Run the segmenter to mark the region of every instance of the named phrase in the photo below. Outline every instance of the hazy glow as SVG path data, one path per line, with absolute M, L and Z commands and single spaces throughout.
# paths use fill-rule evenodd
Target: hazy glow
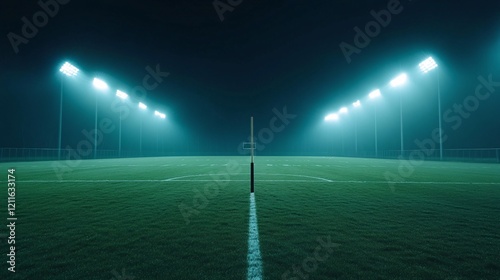
M 360 100 L 355 101 L 357 102 L 352 103 L 353 107 L 360 107 L 361 105 L 361 104 Z
M 348 108 L 346 107 L 342 107 L 339 111 L 339 113 L 344 114 L 348 113 Z
M 420 70 L 425 73 L 426 73 L 438 67 L 438 65 L 434 60 L 432 57 L 430 57 L 428 58 L 419 64 Z
M 144 103 L 140 102 L 139 101 L 138 107 L 139 105 L 139 108 L 144 110 L 148 108 L 147 107 Z
M 108 89 L 108 87 L 107 83 L 102 80 L 98 79 L 99 78 L 94 78 L 93 83 L 93 84 L 96 88 L 104 90 Z
M 381 93 L 379 89 L 373 91 L 369 94 L 369 98 L 373 99 L 378 97 L 381 96 Z
M 390 83 L 391 86 L 394 87 L 400 86 L 406 83 L 407 79 L 407 75 L 404 73 L 402 74 L 401 74 L 392 80 Z
M 126 99 L 128 98 L 128 94 L 125 93 L 125 92 L 118 90 L 116 92 L 116 96 L 117 96 L 122 99 Z
M 328 115 L 323 119 L 326 121 L 335 121 L 339 119 L 339 118 L 338 114 L 332 113 L 334 114 L 330 114 Z
M 166 117 L 166 115 L 157 111 L 154 112 L 155 116 L 157 116 L 161 118 L 161 119 L 165 119 Z
M 65 62 L 63 66 L 62 66 L 59 71 L 68 76 L 76 76 L 79 71 L 79 69 L 67 62 Z

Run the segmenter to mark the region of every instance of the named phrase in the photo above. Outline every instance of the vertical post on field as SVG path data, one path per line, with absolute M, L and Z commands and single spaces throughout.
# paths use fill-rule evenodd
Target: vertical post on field
M 60 103 L 59 126 L 58 145 L 58 160 L 62 159 L 61 158 L 61 150 L 62 126 L 62 114 L 63 96 L 63 79 L 64 79 L 61 75 L 61 82 L 60 99 Z
M 251 123 L 250 121 L 251 131 L 251 143 L 250 141 L 251 157 L 250 170 L 251 174 L 250 181 L 250 192 L 253 193 L 254 193 L 254 143 L 253 124 L 253 117 L 251 117 Z

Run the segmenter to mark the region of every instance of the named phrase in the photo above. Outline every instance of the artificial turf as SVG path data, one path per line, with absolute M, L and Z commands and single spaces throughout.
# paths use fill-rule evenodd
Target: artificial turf
M 425 161 L 412 166 L 397 160 L 305 157 L 256 157 L 256 205 L 264 279 L 410 279 L 500 279 L 500 165 Z M 155 158 L 94 160 L 55 163 L 67 167 L 62 174 L 54 170 L 54 162 L 1 163 L 0 170 L 4 174 L 0 183 L 7 189 L 7 168 L 16 168 L 16 273 L 7 272 L 7 237 L 2 237 L 0 279 L 85 279 L 162 279 L 246 279 L 247 268 L 249 197 L 248 157 L 169 157 Z M 320 238 L 337 244 L 330 250 L 322 250 L 322 261 L 312 261 Z M 0 207 L 7 225 L 7 191 L 0 191 Z M 388 173 L 401 176 L 397 181 L 387 183 Z M 8 233 L 3 225 L 0 235 Z

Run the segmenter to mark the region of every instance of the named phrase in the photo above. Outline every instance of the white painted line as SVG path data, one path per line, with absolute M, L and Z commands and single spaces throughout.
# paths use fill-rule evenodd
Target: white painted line
M 259 238 L 257 218 L 256 212 L 255 199 L 254 193 L 250 193 L 250 209 L 249 226 L 248 249 L 248 254 L 247 259 L 248 265 L 247 280 L 262 280 L 262 261 L 259 242 Z
M 333 181 L 325 178 L 304 175 L 290 174 L 281 174 L 259 173 L 255 173 L 255 175 L 275 176 L 296 177 L 311 179 L 319 180 L 320 181 L 331 182 Z M 204 177 L 211 176 L 208 174 L 198 174 L 194 175 L 188 175 L 170 178 L 163 180 L 166 181 L 180 181 L 180 179 L 183 179 L 193 177 Z M 297 180 L 255 180 L 258 181 L 299 181 Z M 249 175 L 246 173 L 235 173 L 237 174 L 232 174 L 235 175 Z M 229 179 L 225 181 L 239 181 L 237 180 L 233 180 Z M 208 181 L 206 180 L 195 180 L 198 181 Z M 185 181 L 193 181 L 191 180 L 182 180 Z M 307 180 L 305 181 L 309 181 L 311 180 Z M 243 180 L 238 180 L 241 181 Z
M 298 182 L 317 183 L 322 182 L 324 181 L 310 180 L 303 180 L 299 179 L 295 180 L 289 180 L 285 179 L 281 180 L 277 179 L 267 179 L 269 180 L 264 179 L 258 180 L 256 178 L 255 182 Z M 157 181 L 170 182 L 212 182 L 216 180 L 202 179 L 194 180 L 185 179 L 181 179 L 179 180 L 175 180 L 171 181 L 167 180 L 159 180 Z M 226 180 L 217 180 L 219 182 L 246 182 L 250 181 L 248 179 L 244 180 L 228 179 L 224 179 Z
M 255 175 L 259 175 L 276 176 L 285 176 L 298 177 L 312 179 L 321 180 L 319 181 L 333 182 L 330 180 L 325 178 L 319 177 L 309 176 L 305 175 L 289 174 L 279 174 L 261 173 L 255 173 Z
M 416 181 L 408 181 L 404 182 L 392 181 L 367 181 L 345 180 L 329 180 L 321 178 L 317 178 L 323 180 L 285 180 L 287 179 L 280 180 L 256 180 L 256 182 L 296 182 L 319 183 L 340 183 L 363 184 L 406 184 L 439 185 L 496 185 L 500 186 L 500 182 L 442 182 L 424 181 L 420 182 Z M 204 179 L 197 180 L 177 179 L 173 178 L 171 179 L 136 179 L 132 180 L 122 179 L 113 179 L 79 180 L 17 180 L 18 183 L 95 183 L 118 182 L 183 182 L 209 182 L 215 180 Z M 226 179 L 228 180 L 217 180 L 223 182 L 248 182 L 248 179 L 242 180 Z M 6 181 L 0 181 L 0 183 L 6 183 Z M 192 176 L 185 176 L 187 177 L 193 177 Z
M 195 175 L 188 175 L 176 177 L 170 178 L 163 180 L 164 181 L 177 181 L 177 179 L 180 179 L 192 177 L 206 177 L 210 175 L 208 174 L 197 174 Z

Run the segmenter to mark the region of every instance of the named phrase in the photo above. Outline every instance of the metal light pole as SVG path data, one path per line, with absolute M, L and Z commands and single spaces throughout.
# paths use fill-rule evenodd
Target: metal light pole
M 440 155 L 440 160 L 443 160 L 443 148 L 442 133 L 443 135 L 442 126 L 442 122 L 441 117 L 442 119 L 441 110 L 441 103 L 440 88 L 439 69 L 436 70 L 438 89 L 438 113 L 439 131 L 439 135 Z
M 375 127 L 375 156 L 378 157 L 378 141 L 377 124 L 377 109 L 376 111 L 377 107 L 375 103 L 374 108 L 374 113 L 375 111 L 374 115 Z
M 63 84 L 64 78 L 65 77 L 61 76 L 61 80 L 60 97 L 60 111 L 59 126 L 58 145 L 58 160 L 62 159 L 61 158 L 61 154 L 62 136 L 62 113 L 63 95 Z
M 157 131 L 156 129 L 156 151 L 157 155 L 159 153 L 158 144 L 159 139 L 160 135 L 160 129 L 159 127 Z M 164 114 L 157 111 L 155 111 L 155 117 L 159 117 L 161 121 L 162 120 L 165 119 L 167 116 Z
M 355 112 L 354 114 L 354 124 L 355 142 L 355 153 L 357 156 L 358 152 L 358 145 L 357 128 L 357 120 Z M 361 104 L 360 100 L 358 100 L 352 104 L 354 108 L 357 108 L 362 105 Z
M 345 156 L 344 137 L 344 127 L 341 123 L 340 125 L 341 139 L 341 152 L 342 156 Z M 339 110 L 339 114 L 346 114 L 348 113 L 348 109 L 347 107 L 343 107 Z
M 403 108 L 402 99 L 402 95 L 400 95 L 400 135 L 401 151 L 401 155 L 403 158 L 404 149 L 404 145 L 403 136 L 404 132 L 403 127 Z
M 374 112 L 375 130 L 375 156 L 378 157 L 378 142 L 377 123 L 377 107 L 375 102 L 374 107 Z M 373 91 L 369 94 L 369 98 L 371 99 L 375 99 L 381 96 L 381 93 L 379 89 Z
M 141 114 L 140 121 L 140 141 L 139 146 L 140 156 L 142 156 L 142 134 L 143 118 Z M 138 105 L 141 110 L 146 110 L 147 108 L 147 107 L 144 103 L 140 102 L 139 103 Z
M 403 130 L 404 132 L 403 125 L 403 110 L 402 99 L 402 95 L 400 95 L 400 131 L 401 151 L 401 156 L 403 156 L 404 150 L 404 145 Z M 407 79 L 407 75 L 404 73 L 398 76 L 389 83 L 393 87 L 398 87 L 406 83 Z
M 98 98 L 96 93 L 95 98 L 95 122 L 94 139 L 94 159 L 96 159 L 97 147 L 97 126 L 98 108 Z
M 142 127 L 143 123 L 142 125 L 143 119 L 141 115 L 140 120 L 140 135 L 139 148 L 140 156 L 142 156 Z
M 122 116 L 123 110 L 120 110 L 119 125 L 119 157 L 121 157 L 121 144 L 122 126 Z M 122 101 L 122 102 L 126 100 L 128 98 L 128 94 L 125 93 L 125 92 L 118 90 L 116 92 L 116 96 L 120 98 Z
M 98 97 L 96 93 L 95 112 L 95 122 L 94 141 L 94 159 L 98 158 L 97 157 L 97 127 L 98 107 Z M 105 91 L 109 88 L 107 84 L 104 81 L 94 77 L 93 84 L 95 88 Z
M 63 86 L 64 76 L 61 76 L 60 100 L 59 128 L 58 143 L 58 158 L 60 161 L 61 157 L 62 134 L 62 115 L 63 93 Z M 65 76 L 72 77 L 76 76 L 78 74 L 79 70 L 79 69 L 67 62 L 66 61 L 60 69 L 60 73 L 61 71 Z
M 437 68 L 436 72 L 437 80 L 437 86 L 438 108 L 438 116 L 439 136 L 440 156 L 440 160 L 444 159 L 443 158 L 443 151 L 442 130 L 441 109 L 440 83 L 439 75 L 439 71 Z M 424 74 L 438 67 L 438 65 L 432 57 L 430 57 L 420 63 L 419 65 L 420 69 Z
M 341 135 L 341 155 L 343 156 L 345 155 L 344 142 L 344 129 L 342 124 L 340 125 Z
M 325 115 L 324 121 L 338 121 L 339 119 L 339 115 L 337 113 L 333 113 L 326 116 Z M 335 141 L 332 141 L 332 155 L 336 154 L 335 153 Z M 335 133 L 333 133 L 333 138 L 335 138 Z
M 355 116 L 354 117 L 354 124 L 355 140 L 355 152 L 356 156 L 358 154 L 358 150 L 357 135 L 357 120 Z
M 161 119 L 165 119 L 166 117 L 166 115 L 158 111 L 155 111 L 154 113 L 155 117 L 157 117 Z M 159 135 L 160 129 L 157 129 L 157 145 L 156 143 L 157 149 L 156 149 L 157 151 L 157 155 L 159 152 Z
M 119 124 L 119 157 L 121 157 L 121 142 L 122 126 L 122 111 L 120 111 Z

